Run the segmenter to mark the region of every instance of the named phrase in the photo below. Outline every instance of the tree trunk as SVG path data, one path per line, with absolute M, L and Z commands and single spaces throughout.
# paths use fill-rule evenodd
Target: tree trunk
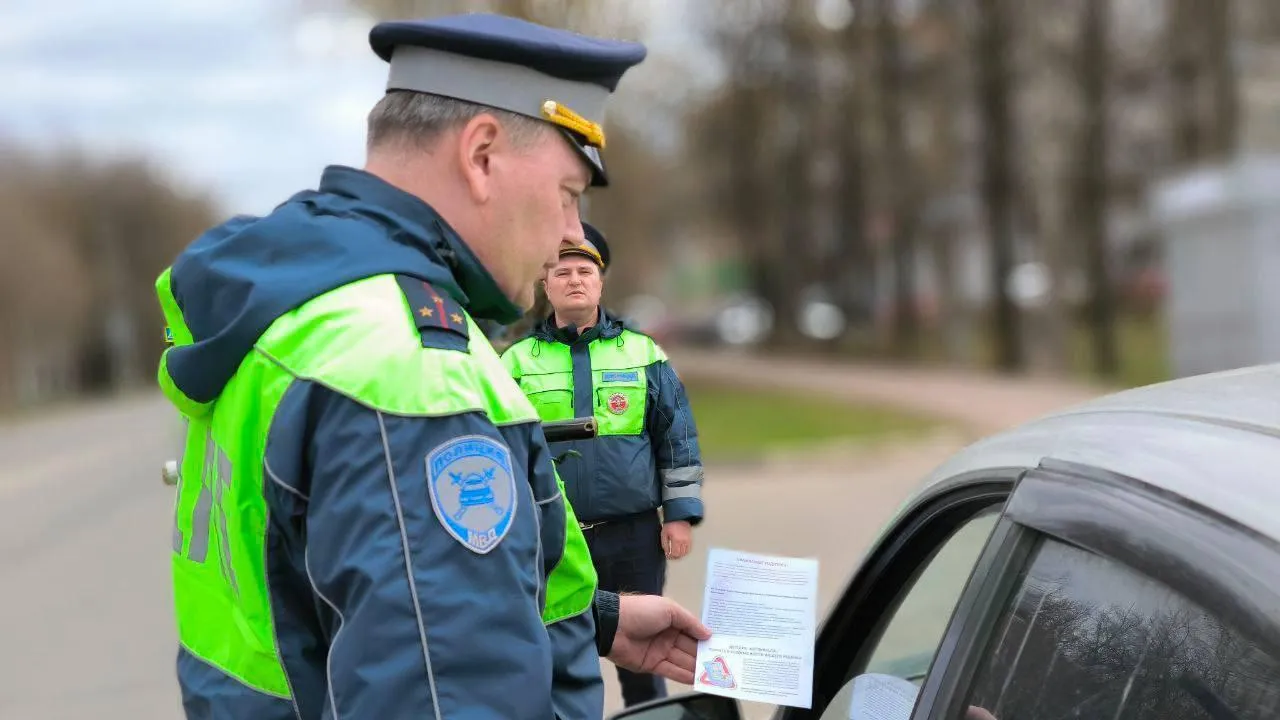
M 1007 290 L 1007 281 L 1014 262 L 1013 185 L 1014 172 L 1011 145 L 1014 128 L 1011 105 L 1009 53 L 1010 49 L 1008 0 L 978 0 L 977 34 L 975 48 L 977 56 L 977 92 L 984 131 L 984 161 L 982 191 L 991 243 L 991 275 L 997 367 L 1004 372 L 1022 371 L 1024 364 L 1018 310 Z
M 1240 118 L 1240 104 L 1238 78 L 1232 58 L 1233 14 L 1235 3 L 1231 0 L 1171 0 L 1170 15 L 1166 39 L 1171 83 L 1170 97 L 1175 159 L 1184 164 L 1193 164 L 1209 159 L 1224 159 L 1234 153 L 1238 145 Z
M 880 118 L 886 153 L 886 177 L 892 221 L 891 245 L 894 269 L 894 349 L 899 358 L 914 358 L 919 356 L 919 325 L 917 311 L 915 264 L 916 258 L 914 237 L 917 226 L 914 209 L 915 188 L 910 156 L 906 143 L 905 126 L 907 119 L 903 101 L 905 78 L 902 63 L 899 32 L 896 21 L 894 0 L 877 0 L 877 21 L 876 30 L 880 84 Z
M 1068 38 L 1054 32 L 1069 12 L 1075 20 L 1080 16 L 1065 7 L 1056 7 L 1031 20 L 1025 36 L 1032 46 L 1030 71 L 1026 82 L 1029 192 L 1040 249 L 1051 280 L 1051 290 L 1045 306 L 1034 311 L 1034 321 L 1025 324 L 1032 337 L 1028 345 L 1034 349 L 1029 363 L 1059 374 L 1065 373 L 1070 367 L 1070 340 L 1073 316 L 1065 292 L 1075 260 L 1070 252 L 1072 233 L 1071 211 L 1073 151 L 1077 143 L 1074 138 L 1078 130 L 1078 106 L 1071 69 L 1075 57 Z M 1070 59 L 1063 63 L 1065 53 Z
M 743 88 L 736 91 L 733 96 L 734 109 L 730 116 L 729 131 L 735 138 L 732 146 L 738 150 L 729 154 L 729 162 L 735 167 L 732 174 L 733 196 L 727 208 L 728 216 L 735 221 L 737 240 L 743 252 L 751 285 L 756 294 L 772 303 L 765 270 L 769 262 L 767 227 L 767 199 L 760 186 L 756 164 L 757 156 L 751 149 L 759 148 L 759 139 L 762 135 L 763 125 L 759 113 L 761 103 L 756 92 Z
M 1222 159 L 1230 157 L 1237 149 L 1240 127 L 1240 105 L 1238 75 L 1232 57 L 1233 24 L 1232 22 L 1234 0 L 1216 0 L 1212 1 L 1199 4 L 1206 16 L 1203 28 L 1207 36 L 1207 73 L 1212 83 L 1212 127 L 1210 139 L 1210 150 L 1215 157 Z
M 853 0 L 854 20 L 843 34 L 843 46 L 841 50 L 852 78 L 847 79 L 837 116 L 845 119 L 844 126 L 838 130 L 839 174 L 836 265 L 838 282 L 837 302 L 845 317 L 847 330 L 870 329 L 874 323 L 875 292 L 876 286 L 875 259 L 870 246 L 866 225 L 867 209 L 867 156 L 862 133 L 866 93 L 868 88 L 866 76 L 854 69 L 862 67 L 860 54 L 865 2 Z
M 1177 162 L 1184 164 L 1194 163 L 1202 157 L 1204 144 L 1202 135 L 1200 117 L 1200 64 L 1198 60 L 1198 38 L 1195 30 L 1196 8 L 1204 0 L 1170 0 L 1166 42 L 1169 55 L 1170 89 L 1170 114 L 1173 131 L 1174 156 Z
M 929 5 L 926 11 L 946 35 L 945 44 L 940 47 L 929 71 L 930 85 L 923 89 L 927 102 L 931 141 L 921 185 L 935 199 L 934 206 L 944 208 L 932 225 L 930 244 L 938 286 L 938 316 L 944 359 L 951 364 L 967 364 L 972 341 L 971 314 L 960 292 L 957 249 L 959 235 L 960 213 L 951 210 L 962 191 L 960 179 L 962 153 L 956 127 L 956 118 L 965 112 L 964 65 L 966 55 L 962 41 L 960 9 L 955 2 L 945 1 Z
M 1079 213 L 1086 252 L 1086 263 L 1090 285 L 1089 318 L 1092 338 L 1095 371 L 1104 378 L 1116 378 L 1119 366 L 1115 335 L 1115 306 L 1108 269 L 1109 247 L 1107 229 L 1109 176 L 1107 170 L 1108 105 L 1106 87 L 1109 70 L 1109 24 L 1107 0 L 1087 0 L 1081 37 L 1080 82 L 1084 111 L 1079 158 L 1082 164 L 1078 187 Z

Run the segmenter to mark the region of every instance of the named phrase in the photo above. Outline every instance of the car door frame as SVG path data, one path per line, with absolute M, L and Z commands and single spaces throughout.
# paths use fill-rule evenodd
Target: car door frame
M 960 473 L 937 484 L 934 489 L 914 499 L 884 531 L 857 570 L 819 628 L 816 642 L 811 709 L 780 707 L 774 717 L 784 720 L 817 719 L 851 676 L 850 671 L 866 663 L 905 596 L 936 553 L 955 532 L 984 509 L 1005 504 L 1026 467 L 995 467 Z M 983 566 L 984 550 L 959 597 L 963 598 L 974 577 L 985 577 L 989 569 Z M 1001 517 L 987 542 L 991 543 L 1005 522 Z
M 1076 546 L 1146 576 L 1216 614 L 1227 614 L 1238 628 L 1280 657 L 1280 618 L 1274 617 L 1274 608 L 1280 607 L 1280 544 L 1228 518 L 1143 481 L 1086 464 L 1047 459 L 1020 478 L 1004 508 L 1003 516 L 978 565 L 988 571 L 981 582 L 975 582 L 976 570 L 958 604 L 912 714 L 912 720 L 952 720 L 959 717 L 977 671 L 996 637 L 996 626 L 1025 575 L 1036 547 L 1045 539 Z

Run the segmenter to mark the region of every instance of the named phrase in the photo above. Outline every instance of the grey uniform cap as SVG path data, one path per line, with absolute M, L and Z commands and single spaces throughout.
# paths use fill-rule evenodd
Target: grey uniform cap
M 606 102 L 627 69 L 643 61 L 647 52 L 643 45 L 631 42 L 594 38 L 501 15 L 478 13 L 417 20 L 382 22 L 370 31 L 370 46 L 379 57 L 390 63 L 387 91 L 412 91 L 440 95 L 513 112 L 556 125 L 593 170 L 592 186 L 604 187 L 608 182 L 601 151 L 605 145 L 603 126 Z

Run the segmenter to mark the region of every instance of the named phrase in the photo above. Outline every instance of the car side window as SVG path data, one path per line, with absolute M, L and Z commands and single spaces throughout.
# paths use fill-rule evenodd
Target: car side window
M 826 709 L 822 717 L 860 720 L 864 713 L 858 708 L 866 706 L 868 716 L 888 720 L 909 715 L 919 688 L 927 673 L 957 604 L 982 551 L 998 520 L 1003 506 L 998 504 L 982 510 L 955 530 L 938 548 L 908 588 L 890 617 L 864 668 L 845 684 Z M 887 711 L 887 705 L 893 705 L 897 710 Z
M 942 639 L 951 616 L 973 569 L 1000 515 L 1001 506 L 992 506 L 972 518 L 953 533 L 930 560 L 904 597 L 889 621 L 868 662 L 865 672 L 892 675 L 918 683 L 922 680 Z
M 1048 539 L 1039 547 L 1014 598 L 996 625 L 994 645 L 979 668 L 961 717 L 1030 720 L 1066 718 L 1117 718 L 1123 720 L 1258 720 L 1280 716 L 1280 657 L 1265 650 L 1230 626 L 1230 618 L 1216 615 L 1156 581 L 1098 555 Z

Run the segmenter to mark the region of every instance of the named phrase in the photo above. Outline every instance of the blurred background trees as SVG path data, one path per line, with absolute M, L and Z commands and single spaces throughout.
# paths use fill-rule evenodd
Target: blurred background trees
M 487 9 L 594 34 L 646 40 L 650 58 L 626 77 L 610 108 L 608 161 L 614 186 L 589 198 L 584 214 L 608 235 L 615 252 L 606 300 L 666 342 L 704 343 L 919 363 L 938 362 L 1019 372 L 1081 373 L 1128 384 L 1158 380 L 1167 374 L 1161 314 L 1167 285 L 1160 234 L 1149 207 L 1150 188 L 1166 178 L 1245 155 L 1280 151 L 1280 4 L 1270 0 L 325 0 L 296 0 L 299 14 L 360 12 L 373 20 Z M 32 157 L 10 147 L 0 168 L 0 318 L 0 405 L 149 380 L 162 343 L 152 287 L 155 275 L 199 230 L 234 210 L 178 190 L 157 168 L 130 160 L 95 162 L 72 154 Z
M 652 39 L 652 13 L 679 12 L 693 47 L 661 47 L 624 83 L 611 117 L 620 146 L 608 156 L 618 186 L 593 198 L 588 213 L 617 242 L 617 275 L 610 283 L 611 300 L 641 296 L 682 310 L 645 318 L 656 329 L 689 341 L 737 341 L 776 349 L 994 366 L 1005 371 L 1083 372 L 1111 380 L 1149 381 L 1161 378 L 1160 253 L 1145 201 L 1148 185 L 1183 169 L 1232 157 L 1242 125 L 1241 84 L 1252 80 L 1238 64 L 1241 55 L 1275 53 L 1277 12 L 1264 0 L 1077 0 L 1073 2 L 973 0 L 702 0 L 698 2 L 353 0 L 380 19 L 473 9 L 499 10 L 537 21 L 610 36 Z M 661 144 L 643 131 L 660 109 L 677 128 L 677 142 Z
M 153 383 L 158 355 L 164 347 L 163 322 L 154 293 L 155 278 L 181 248 L 218 217 L 211 199 L 200 194 L 186 194 L 160 170 L 136 159 L 91 160 L 70 149 L 47 155 L 26 153 L 14 146 L 0 150 L 0 291 L 0 407 L 22 405 Z

